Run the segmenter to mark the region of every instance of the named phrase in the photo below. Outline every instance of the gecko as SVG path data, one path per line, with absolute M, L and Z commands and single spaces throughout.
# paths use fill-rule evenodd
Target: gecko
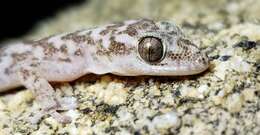
M 50 82 L 68 82 L 90 73 L 99 75 L 109 73 L 121 76 L 139 76 L 143 75 L 160 76 L 180 76 L 197 74 L 206 70 L 209 66 L 209 60 L 206 54 L 199 49 L 196 45 L 186 38 L 181 29 L 172 22 L 166 21 L 155 21 L 148 19 L 138 19 L 119 22 L 69 33 L 64 33 L 51 36 L 38 40 L 22 42 L 0 47 L 0 92 L 2 92 L 21 86 L 33 91 L 34 96 L 42 111 L 52 117 L 59 122 L 63 123 L 67 123 L 71 122 L 71 118 L 58 112 L 58 108 L 62 105 L 57 99 L 54 88 L 50 84 Z

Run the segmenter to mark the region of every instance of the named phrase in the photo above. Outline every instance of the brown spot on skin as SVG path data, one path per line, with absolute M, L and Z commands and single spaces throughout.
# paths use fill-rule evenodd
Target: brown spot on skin
M 129 25 L 128 27 L 132 27 L 136 29 L 140 29 L 143 30 L 147 29 L 154 30 L 158 30 L 159 29 L 156 25 L 154 21 L 147 19 L 144 19 L 140 20 L 135 23 Z
M 34 41 L 32 46 L 35 47 L 39 46 L 44 49 L 43 50 L 44 55 L 45 55 L 43 59 L 45 60 L 49 60 L 53 59 L 51 57 L 58 53 L 68 54 L 68 46 L 65 44 L 61 45 L 61 47 L 60 48 L 56 48 L 53 44 L 54 43 L 49 42 L 49 39 L 52 37 L 48 37 L 43 39 L 42 39 L 35 42 Z M 81 42 L 86 41 L 87 44 L 94 45 L 94 40 L 89 36 L 92 32 L 93 31 L 89 31 L 86 35 L 78 36 L 77 34 L 81 31 L 76 31 L 78 32 L 68 34 L 62 37 L 63 40 L 73 40 L 75 42 Z M 74 55 L 78 56 L 82 56 L 83 54 L 81 50 L 79 48 L 78 50 L 74 52 Z
M 71 40 L 75 42 L 76 43 L 81 43 L 86 41 L 86 36 L 84 35 L 79 35 L 77 34 L 81 31 L 76 31 L 78 32 L 74 32 L 66 35 L 60 38 L 63 40 Z
M 188 47 L 186 45 L 184 46 L 181 47 L 186 51 L 188 51 Z
M 29 44 L 33 44 L 33 46 L 39 46 L 46 47 L 50 46 L 50 43 L 48 42 L 51 37 L 54 37 L 52 36 L 48 36 L 50 37 L 46 37 L 39 40 L 31 43 L 29 41 Z
M 118 28 L 123 26 L 125 24 L 121 22 L 120 23 L 116 23 L 108 26 L 103 30 L 99 33 L 99 34 L 103 36 L 109 33 L 110 33 L 114 34 L 117 30 Z
M 85 41 L 86 41 L 88 45 L 94 45 L 95 44 L 94 40 L 91 36 L 92 32 L 90 29 L 85 35 Z
M 189 61 L 190 59 L 191 61 L 193 59 L 192 54 L 192 53 L 188 48 L 186 51 L 185 49 L 184 55 L 184 59 Z
M 22 75 L 24 81 L 25 80 L 26 80 L 31 76 L 29 71 L 24 69 L 21 69 L 20 71 Z
M 93 39 L 94 38 L 92 38 L 89 36 L 86 37 L 87 44 L 91 45 L 95 45 L 95 43 Z
M 83 51 L 82 53 L 81 49 L 77 49 L 74 54 L 74 55 L 79 56 L 83 56 Z
M 115 54 L 115 55 L 119 55 L 128 54 L 129 52 L 126 47 L 124 43 L 121 43 L 114 40 L 112 40 L 110 45 L 109 48 L 109 52 Z
M 183 55 L 182 57 L 182 54 L 174 53 L 171 51 L 168 52 L 168 57 L 172 59 L 173 60 L 178 60 L 182 59 Z
M 67 47 L 64 43 L 60 48 L 60 51 L 63 53 L 67 54 L 68 52 Z
M 152 31 L 160 29 L 156 26 L 156 24 L 151 20 L 145 19 L 141 19 L 143 20 L 140 20 L 134 23 L 127 26 L 126 30 L 120 32 L 117 34 L 128 34 L 129 36 L 133 36 L 132 37 L 137 35 L 138 33 L 137 29 L 138 30 L 144 30 L 148 29 Z
M 44 47 L 44 54 L 47 56 L 52 56 L 59 51 L 58 49 L 51 45 L 47 47 Z
M 168 33 L 168 34 L 173 35 L 177 35 L 177 32 L 175 31 L 171 31 L 169 32 Z
M 60 47 L 59 49 L 54 47 L 53 43 L 50 43 L 49 40 L 51 37 L 48 37 L 37 41 L 33 43 L 32 47 L 33 47 L 37 48 L 35 47 L 40 46 L 42 49 L 43 47 L 43 52 L 45 56 L 49 57 L 52 56 L 60 50 Z
M 27 56 L 29 56 L 31 52 L 27 51 L 29 52 L 19 53 L 12 53 L 11 56 L 14 60 L 16 62 L 25 60 L 25 59 L 29 57 Z
M 108 49 L 106 49 L 101 45 L 102 41 L 103 40 L 99 40 L 99 43 L 97 49 L 98 47 L 96 54 L 99 55 L 106 55 L 110 56 L 115 55 L 129 55 L 130 53 L 134 48 L 129 48 L 123 43 L 119 42 L 115 40 L 115 37 L 111 37 L 110 40 L 110 44 Z
M 126 45 L 123 43 L 119 42 L 115 40 L 115 37 L 111 37 L 110 40 L 111 42 L 109 48 L 108 47 L 109 53 L 111 53 L 115 55 L 129 55 L 130 53 L 134 48 L 128 48 L 127 45 Z
M 99 34 L 103 36 L 109 33 L 111 31 L 108 29 L 104 29 L 106 30 L 102 30 Z
M 30 67 L 38 67 L 40 64 L 40 62 L 36 62 L 38 63 L 34 63 L 30 64 Z
M 151 63 L 151 65 L 158 66 L 164 66 L 169 64 L 167 63 Z
M 69 58 L 58 58 L 59 61 L 66 62 L 70 63 L 71 61 L 71 59 Z
M 168 57 L 172 59 L 173 60 L 181 61 L 180 60 L 192 61 L 193 57 L 192 58 L 192 53 L 188 51 L 181 53 L 174 53 L 170 51 L 168 54 Z
M 97 47 L 96 45 L 97 49 L 96 54 L 99 55 L 109 55 L 107 50 L 102 46 L 102 39 L 101 39 L 96 42 Z
M 132 36 L 132 37 L 137 35 L 138 34 L 137 30 L 133 27 L 129 27 L 129 25 L 126 29 L 126 30 L 120 32 L 117 34 L 125 34 L 123 33 L 130 35 L 128 36 Z

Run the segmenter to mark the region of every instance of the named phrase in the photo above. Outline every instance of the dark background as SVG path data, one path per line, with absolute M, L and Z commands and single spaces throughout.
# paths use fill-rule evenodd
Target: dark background
M 4 0 L 0 2 L 0 42 L 1 42 L 8 39 L 15 38 L 16 38 L 25 34 L 26 34 L 36 26 L 36 24 L 45 19 L 47 19 L 53 17 L 59 12 L 66 9 L 66 8 L 79 5 L 87 0 L 36 0 L 32 1 L 28 0 L 8 0 L 4 1 Z

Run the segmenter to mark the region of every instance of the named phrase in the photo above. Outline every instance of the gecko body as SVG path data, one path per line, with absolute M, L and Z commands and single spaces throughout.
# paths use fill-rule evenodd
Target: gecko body
M 202 72 L 208 68 L 208 60 L 207 55 L 200 51 L 198 47 L 185 38 L 180 29 L 174 24 L 167 22 L 156 22 L 146 19 L 132 20 L 107 25 L 90 29 L 82 30 L 71 33 L 62 34 L 48 37 L 37 41 L 26 42 L 5 46 L 0 49 L 0 92 L 5 91 L 20 86 L 24 86 L 29 89 L 34 91 L 36 95 L 36 99 L 40 103 L 43 110 L 59 121 L 65 123 L 70 121 L 69 118 L 60 114 L 56 111 L 60 104 L 55 97 L 54 91 L 49 82 L 61 82 L 74 80 L 88 73 L 101 74 L 112 73 L 112 74 L 128 76 L 148 75 L 163 76 L 176 76 L 196 74 Z

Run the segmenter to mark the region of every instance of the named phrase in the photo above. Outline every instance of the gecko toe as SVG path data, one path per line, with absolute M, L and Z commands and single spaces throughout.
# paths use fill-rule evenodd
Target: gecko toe
M 77 99 L 74 97 L 64 97 L 60 99 L 58 99 L 59 101 L 60 106 L 56 109 L 58 110 L 68 110 L 77 108 Z
M 67 116 L 61 114 L 56 111 L 50 111 L 49 114 L 56 120 L 61 123 L 65 123 L 63 124 L 70 123 L 72 121 L 71 117 Z
M 28 116 L 27 121 L 32 124 L 37 124 L 42 118 L 42 116 L 43 118 L 46 113 L 44 111 L 40 111 L 38 112 L 34 115 L 32 116 Z

